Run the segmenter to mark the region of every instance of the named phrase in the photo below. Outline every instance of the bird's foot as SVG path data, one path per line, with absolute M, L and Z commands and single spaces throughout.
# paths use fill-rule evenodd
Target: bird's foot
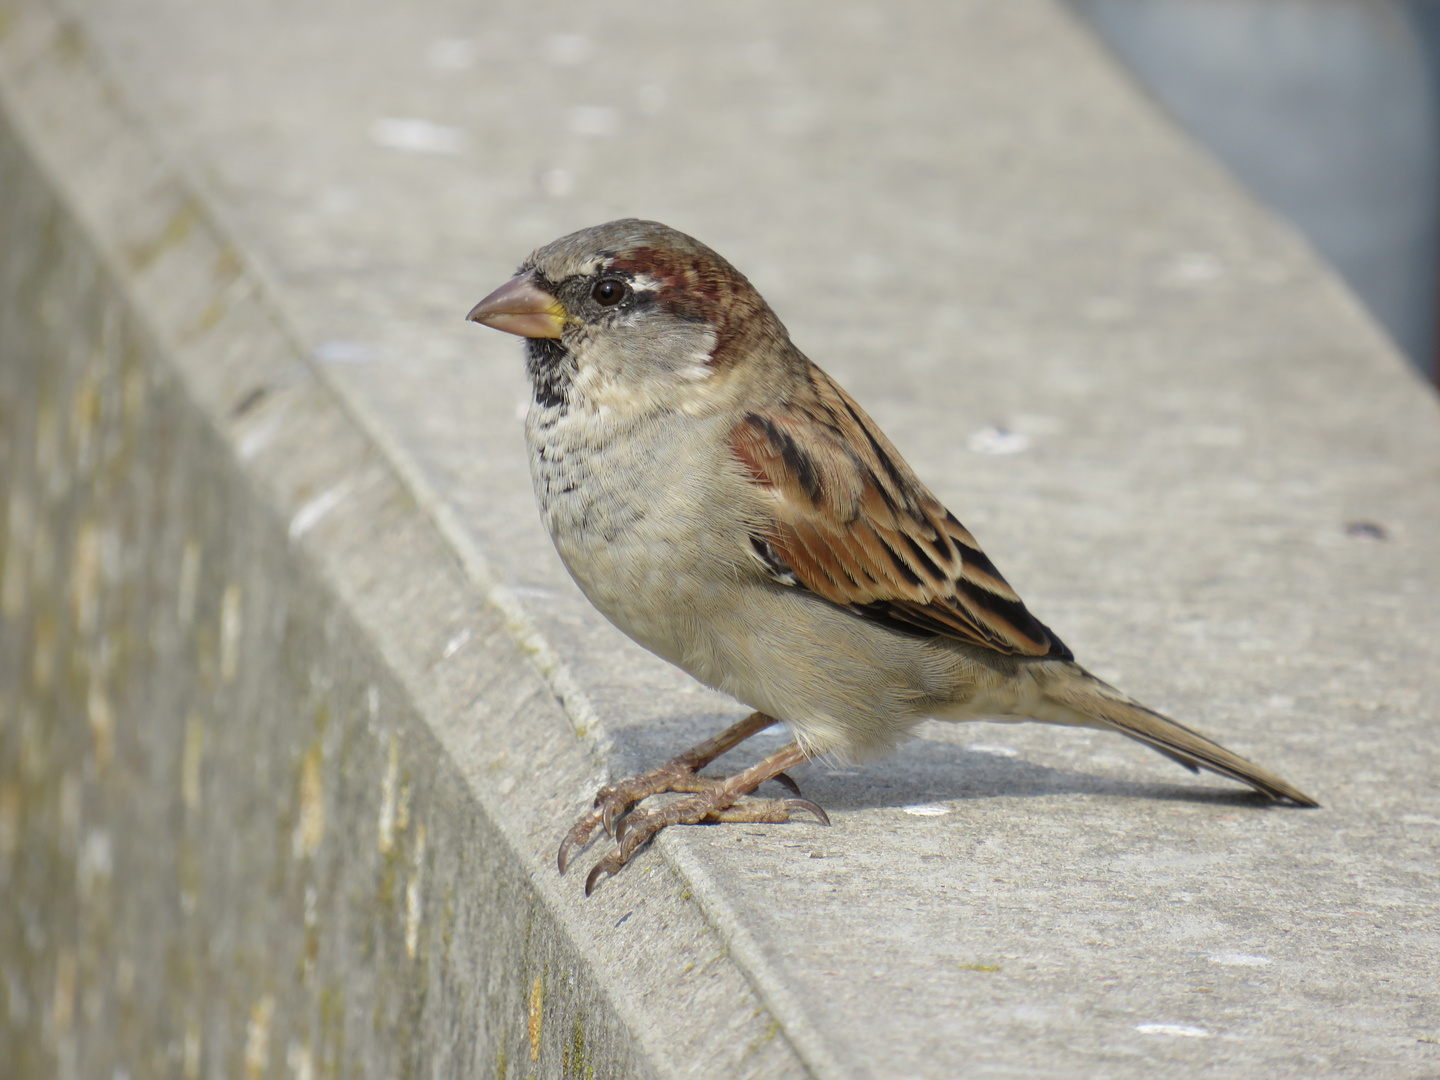
M 770 719 L 758 713 L 718 737 L 643 775 L 599 789 L 593 809 L 574 823 L 561 844 L 556 860 L 563 875 L 571 852 L 585 847 L 600 826 L 617 841 L 616 847 L 587 876 L 585 894 L 589 895 L 602 875 L 617 873 L 637 850 L 668 825 L 719 822 L 784 823 L 797 811 L 811 812 L 822 824 L 829 825 L 828 815 L 816 804 L 803 798 L 786 770 L 806 760 L 805 752 L 793 742 L 739 773 L 724 778 L 700 777 L 698 770 L 749 733 L 769 725 Z M 768 780 L 777 780 L 794 794 L 792 798 L 740 802 Z M 636 804 L 650 796 L 672 791 L 686 796 L 656 808 L 636 809 Z
M 617 844 L 588 874 L 585 886 L 586 896 L 590 895 L 602 876 L 617 874 L 637 850 L 667 826 L 681 824 L 720 823 L 786 823 L 792 813 L 802 811 L 812 813 L 823 825 L 829 825 L 828 815 L 820 806 L 809 800 L 797 797 L 739 802 L 742 795 L 728 787 L 733 777 L 715 783 L 705 790 L 654 808 L 636 809 L 620 821 L 614 833 Z
M 709 794 L 723 788 L 729 778 L 700 776 L 686 757 L 682 756 L 638 776 L 600 788 L 595 795 L 593 808 L 575 822 L 560 846 L 557 857 L 558 868 L 561 874 L 565 872 L 571 851 L 584 850 L 598 827 L 603 827 L 606 834 L 617 838 L 617 822 L 636 804 L 653 795 L 671 792 L 693 794 Z M 800 788 L 789 775 L 782 771 L 771 777 L 799 797 Z

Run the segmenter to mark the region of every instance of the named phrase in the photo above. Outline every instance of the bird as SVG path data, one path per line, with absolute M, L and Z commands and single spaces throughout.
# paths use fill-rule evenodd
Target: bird
M 1033 615 L 967 529 L 927 488 L 860 404 L 797 347 L 775 312 L 742 273 L 704 243 L 658 222 L 624 218 L 571 233 L 533 251 L 514 276 L 471 309 L 468 320 L 523 337 L 532 396 L 525 422 L 531 477 L 541 517 L 568 572 L 594 607 L 635 642 L 754 711 L 732 727 L 639 776 L 603 786 L 559 844 L 558 871 L 603 828 L 615 843 L 585 879 L 586 895 L 666 826 L 720 822 L 784 822 L 804 812 L 829 825 L 825 810 L 803 797 L 787 771 L 809 760 L 862 761 L 892 751 L 921 721 L 1030 720 L 1103 729 L 1138 740 L 1193 771 L 1204 769 L 1248 785 L 1270 799 L 1312 808 L 1315 799 L 1204 735 L 1132 699 L 1081 667 L 1057 634 Z M 713 760 L 776 722 L 785 724 L 792 741 L 748 768 L 720 778 L 699 773 Z M 789 789 L 784 798 L 751 797 L 770 779 Z M 667 791 L 680 797 L 640 804 Z

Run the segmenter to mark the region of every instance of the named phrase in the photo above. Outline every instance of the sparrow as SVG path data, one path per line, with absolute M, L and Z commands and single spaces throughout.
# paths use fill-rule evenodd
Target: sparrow
M 923 720 L 1032 720 L 1112 731 L 1144 743 L 1194 772 L 1202 768 L 1248 785 L 1271 799 L 1315 807 L 1312 797 L 1193 730 L 1133 700 L 1082 668 L 1059 637 L 1032 614 L 962 523 L 929 491 L 858 403 L 793 344 L 784 325 L 749 281 L 720 255 L 690 236 L 655 222 L 626 218 L 572 233 L 535 250 L 511 280 L 477 303 L 467 319 L 525 338 L 526 369 L 534 392 L 525 423 L 533 485 L 541 516 L 568 571 L 592 604 L 630 639 L 755 711 L 731 728 L 642 775 L 603 787 L 559 845 L 558 870 L 603 827 L 616 843 L 587 876 L 586 894 L 667 825 L 719 822 L 783 822 L 802 811 L 829 825 L 824 809 L 801 797 L 787 770 L 816 757 L 855 762 L 890 751 Z M 781 721 L 794 739 L 749 768 L 725 777 L 700 776 L 700 769 L 750 736 Z M 746 799 L 769 779 L 790 788 L 788 798 Z M 682 795 L 660 805 L 639 803 L 665 791 Z

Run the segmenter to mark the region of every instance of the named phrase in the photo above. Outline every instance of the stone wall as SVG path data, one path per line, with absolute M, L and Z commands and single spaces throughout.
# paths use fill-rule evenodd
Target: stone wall
M 9 1077 L 212 1076 L 340 1076 L 527 1075 L 542 1055 L 549 1075 L 644 1075 L 626 1035 L 614 1027 L 531 891 L 526 876 L 351 615 L 291 541 L 305 521 L 285 522 L 244 474 L 102 259 L 7 125 L 0 127 L 0 350 L 0 505 L 5 508 L 0 636 L 0 1027 Z M 393 506 L 388 525 L 403 531 L 405 515 Z

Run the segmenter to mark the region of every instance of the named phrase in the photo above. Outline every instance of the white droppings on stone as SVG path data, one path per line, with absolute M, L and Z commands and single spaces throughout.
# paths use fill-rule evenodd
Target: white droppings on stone
M 1220 259 L 1212 253 L 1196 251 L 1177 254 L 1160 268 L 1158 279 L 1162 285 L 1179 288 L 1190 288 L 1202 286 L 1215 281 L 1223 276 L 1224 268 Z
M 971 452 L 988 456 L 1006 456 L 1023 452 L 1031 446 L 1031 438 L 1024 433 L 996 426 L 989 426 L 971 433 L 966 440 L 966 446 Z
M 374 121 L 369 132 L 372 142 L 383 148 L 404 153 L 439 155 L 458 155 L 465 150 L 468 140 L 466 132 L 459 128 L 417 118 L 381 118 Z
M 939 803 L 928 803 L 926 804 L 918 804 L 902 807 L 905 813 L 917 816 L 941 816 L 951 812 L 951 808 Z
M 1267 957 L 1256 955 L 1236 953 L 1221 953 L 1219 954 L 1207 954 L 1206 959 L 1212 962 L 1226 966 L 1256 967 L 1269 965 L 1273 962 Z
M 312 351 L 312 355 L 318 362 L 334 364 L 371 362 L 379 355 L 374 347 L 366 343 L 340 339 L 332 339 L 319 342 Z
M 222 683 L 231 684 L 237 675 L 243 625 L 242 618 L 242 592 L 239 585 L 232 583 L 226 587 L 222 597 L 220 629 L 220 674 Z
M 587 106 L 574 107 L 569 114 L 567 123 L 568 129 L 575 134 L 588 137 L 602 137 L 615 134 L 620 129 L 621 115 L 617 109 L 607 106 Z
M 342 502 L 349 493 L 352 485 L 352 481 L 346 480 L 335 485 L 305 503 L 296 513 L 292 519 L 289 528 L 289 537 L 292 541 L 298 539 L 311 529 Z
M 1018 751 L 1009 745 L 977 742 L 964 745 L 964 749 L 970 752 L 1010 758 L 1018 756 Z
M 237 453 L 241 460 L 251 460 L 267 445 L 282 428 L 284 417 L 281 412 L 266 417 L 243 435 L 237 443 Z
M 466 627 L 449 639 L 442 651 L 442 659 L 448 659 L 452 657 L 467 643 L 471 640 L 472 632 Z
M 1135 1030 L 1144 1034 L 1148 1034 L 1190 1038 L 1204 1038 L 1209 1037 L 1210 1032 L 1200 1027 L 1191 1025 L 1159 1023 L 1143 1023 L 1135 1025 Z

